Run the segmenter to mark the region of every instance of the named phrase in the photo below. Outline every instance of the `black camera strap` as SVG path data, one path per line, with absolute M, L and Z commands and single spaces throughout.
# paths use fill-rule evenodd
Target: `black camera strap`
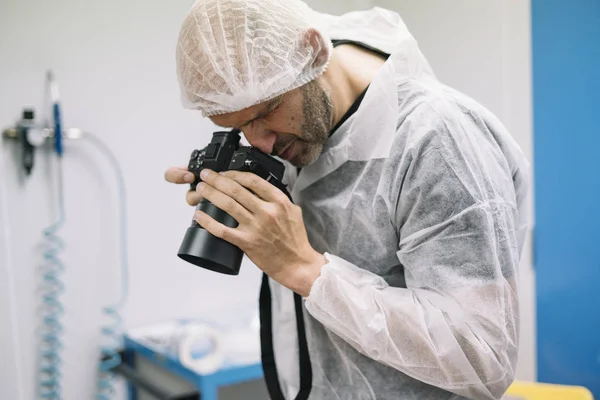
M 261 348 L 263 370 L 267 387 L 271 400 L 285 400 L 280 384 L 276 366 L 273 345 L 272 318 L 272 310 L 271 293 L 268 276 L 263 274 L 259 300 Z M 300 382 L 300 388 L 295 400 L 304 400 L 308 399 L 312 386 L 312 371 L 307 341 L 302 308 L 303 308 L 301 296 L 294 292 L 294 297 L 296 320 L 298 336 Z

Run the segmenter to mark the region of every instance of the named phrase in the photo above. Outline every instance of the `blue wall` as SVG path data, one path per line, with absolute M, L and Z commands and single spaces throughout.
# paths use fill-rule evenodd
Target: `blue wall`
M 538 377 L 539 381 L 583 385 L 593 391 L 595 398 L 600 399 L 600 0 L 532 0 L 533 89 L 534 93 L 534 154 L 536 202 L 535 259 L 537 293 Z

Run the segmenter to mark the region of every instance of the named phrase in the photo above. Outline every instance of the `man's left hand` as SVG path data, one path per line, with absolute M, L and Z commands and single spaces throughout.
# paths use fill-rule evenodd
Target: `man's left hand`
M 303 220 L 301 208 L 291 202 L 283 192 L 257 175 L 248 172 L 228 171 L 219 174 L 213 171 L 204 169 L 201 176 L 203 182 L 197 185 L 197 192 L 216 206 L 233 217 L 240 224 L 234 229 L 220 223 L 201 211 L 196 212 L 195 219 L 202 227 L 215 236 L 227 241 L 238 247 L 262 270 L 274 280 L 303 296 L 307 297 L 314 282 L 319 276 L 321 267 L 327 263 L 325 256 L 313 249 L 309 242 Z

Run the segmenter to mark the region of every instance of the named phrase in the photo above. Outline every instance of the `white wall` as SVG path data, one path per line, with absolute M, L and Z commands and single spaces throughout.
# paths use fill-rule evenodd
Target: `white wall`
M 0 9 L 0 128 L 13 123 L 25 105 L 41 106 L 45 68 L 54 68 L 61 86 L 65 124 L 95 132 L 113 149 L 121 163 L 127 180 L 130 263 L 130 297 L 124 313 L 128 327 L 172 318 L 199 315 L 217 306 L 251 308 L 256 304 L 259 274 L 253 266 L 245 264 L 239 277 L 233 278 L 202 271 L 177 259 L 175 253 L 193 212 L 183 201 L 185 189 L 173 187 L 163 182 L 163 171 L 168 165 L 183 164 L 192 148 L 205 145 L 213 128 L 197 114 L 180 108 L 174 69 L 174 46 L 181 18 L 192 1 L 151 2 L 138 0 L 101 2 L 14 0 L 3 0 Z M 376 4 L 399 10 L 441 79 L 488 105 L 507 125 L 527 153 L 531 154 L 531 119 L 529 57 L 529 2 L 420 0 L 380 0 Z M 62 255 L 67 265 L 65 303 L 65 398 L 89 398 L 93 387 L 94 357 L 97 352 L 100 306 L 108 304 L 119 294 L 115 182 L 109 165 L 88 142 L 68 143 L 65 158 L 65 179 L 68 222 L 61 234 L 69 245 Z M 23 183 L 17 177 L 12 146 L 5 142 L 0 172 L 5 185 L 0 188 L 11 216 L 0 225 L 10 227 L 11 259 L 7 260 L 6 241 L 0 242 L 0 314 L 3 322 L 0 331 L 0 398 L 31 399 L 33 394 L 34 330 L 36 326 L 36 275 L 40 260 L 41 230 L 51 222 L 54 215 L 49 197 L 52 186 L 48 157 L 39 153 L 33 176 Z M 523 310 L 522 353 L 519 366 L 519 378 L 534 379 L 533 284 L 529 251 L 523 266 L 522 292 Z M 310 2 L 323 10 L 336 13 L 371 7 L 373 1 L 340 1 Z
M 139 0 L 90 2 L 63 0 L 50 2 L 29 0 L 2 0 L 0 11 L 0 127 L 9 126 L 18 117 L 23 106 L 41 104 L 45 69 L 51 67 L 56 72 L 61 88 L 65 125 L 83 128 L 97 134 L 113 149 L 121 163 L 127 181 L 130 263 L 130 294 L 124 316 L 129 327 L 176 317 L 190 317 L 218 307 L 255 306 L 260 274 L 247 264 L 239 277 L 228 277 L 201 270 L 177 259 L 176 252 L 194 211 L 184 201 L 186 189 L 164 183 L 163 172 L 169 165 L 185 164 L 192 148 L 206 146 L 213 128 L 196 113 L 183 110 L 180 106 L 175 74 L 174 49 L 179 26 L 191 0 L 156 2 Z M 116 186 L 110 166 L 89 142 L 67 143 L 64 160 L 67 215 L 68 221 L 61 234 L 68 244 L 63 256 L 66 263 L 65 324 L 64 399 L 90 399 L 93 382 L 94 360 L 97 354 L 100 307 L 116 300 L 120 282 L 118 272 Z M 2 326 L 0 330 L 0 399 L 18 399 L 18 389 L 24 390 L 21 399 L 33 399 L 36 277 L 41 258 L 39 250 L 43 229 L 53 221 L 49 190 L 51 182 L 43 154 L 39 154 L 33 176 L 22 184 L 18 181 L 11 143 L 4 142 L 4 161 L 1 168 L 11 218 L 0 223 L 11 228 L 12 260 L 7 267 L 5 259 L 0 269 L 0 307 Z M 9 316 L 8 266 L 14 277 L 16 316 Z M 23 367 L 15 369 L 17 359 Z

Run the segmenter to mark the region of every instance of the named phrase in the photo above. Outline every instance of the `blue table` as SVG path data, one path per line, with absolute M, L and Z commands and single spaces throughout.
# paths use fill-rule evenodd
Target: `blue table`
M 129 400 L 138 400 L 136 386 L 145 385 L 147 389 L 152 387 L 153 382 L 143 382 L 145 378 L 136 375 L 136 358 L 140 356 L 168 372 L 189 383 L 196 389 L 198 393 L 190 393 L 184 396 L 180 395 L 169 395 L 162 389 L 157 387 L 154 396 L 160 399 L 191 399 L 218 400 L 219 389 L 225 386 L 234 385 L 254 380 L 262 380 L 263 376 L 262 364 L 226 367 L 210 375 L 200 375 L 181 364 L 178 359 L 170 355 L 160 353 L 130 337 L 125 336 L 124 365 L 128 372 L 119 371 L 128 381 Z

